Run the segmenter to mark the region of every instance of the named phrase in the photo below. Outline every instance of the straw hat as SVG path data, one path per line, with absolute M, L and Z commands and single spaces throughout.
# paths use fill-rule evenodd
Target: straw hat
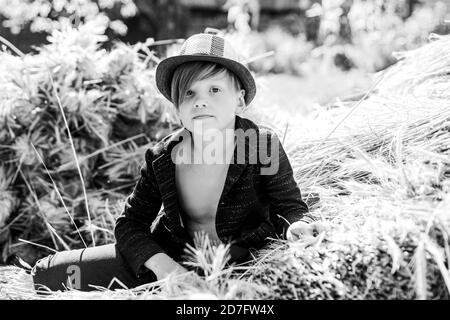
M 227 68 L 235 74 L 240 80 L 245 92 L 245 100 L 247 105 L 252 101 L 256 93 L 256 87 L 254 79 L 249 70 L 242 62 L 237 52 L 232 47 L 230 43 L 219 34 L 219 30 L 210 28 L 206 28 L 204 33 L 196 34 L 190 37 L 184 42 L 178 55 L 166 58 L 159 63 L 156 69 L 156 83 L 159 90 L 166 98 L 172 102 L 171 93 L 171 83 L 174 71 L 177 67 L 183 63 L 193 61 L 205 61 L 214 62 Z

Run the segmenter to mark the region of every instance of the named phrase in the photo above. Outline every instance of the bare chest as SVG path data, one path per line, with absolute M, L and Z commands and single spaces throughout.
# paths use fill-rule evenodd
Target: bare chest
M 228 164 L 180 164 L 176 166 L 176 184 L 180 203 L 190 220 L 194 223 L 207 223 L 215 221 L 217 206 L 221 196 L 225 182 L 228 169 Z

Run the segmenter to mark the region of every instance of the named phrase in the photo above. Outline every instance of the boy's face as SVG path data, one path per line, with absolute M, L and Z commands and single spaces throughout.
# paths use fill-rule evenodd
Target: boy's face
M 229 128 L 233 125 L 237 109 L 241 106 L 245 92 L 244 90 L 237 91 L 232 82 L 225 72 L 223 72 L 205 79 L 192 82 L 191 87 L 187 89 L 183 101 L 179 106 L 178 110 L 180 118 L 185 128 L 193 132 L 195 123 L 197 129 L 200 123 L 203 130 L 212 129 L 222 129 Z

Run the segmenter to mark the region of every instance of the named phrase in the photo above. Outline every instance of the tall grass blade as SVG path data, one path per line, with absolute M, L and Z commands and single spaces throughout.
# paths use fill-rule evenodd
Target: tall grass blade
M 427 300 L 427 287 L 426 272 L 427 272 L 426 257 L 424 240 L 421 239 L 416 250 L 415 255 L 415 283 L 417 298 L 420 300 Z
M 398 271 L 401 265 L 401 263 L 403 259 L 401 250 L 395 241 L 389 234 L 385 233 L 383 233 L 383 237 L 385 238 L 388 248 L 388 250 L 391 256 L 392 260 L 392 266 L 391 273 L 393 274 L 397 271 Z
M 81 181 L 85 202 L 88 220 L 89 222 L 89 227 L 92 227 L 91 215 L 90 214 L 89 205 L 84 180 L 78 160 L 78 158 L 75 147 L 70 130 L 60 99 L 55 86 L 52 74 L 50 74 L 51 81 L 53 90 L 65 124 L 70 142 L 74 158 L 75 159 L 78 172 Z M 93 228 L 89 228 L 90 230 L 92 241 L 94 247 L 96 246 L 94 233 Z
M 66 250 L 70 250 L 70 248 L 64 240 L 58 235 L 56 231 L 51 225 L 48 221 L 48 220 L 45 214 L 44 214 L 39 201 L 36 194 L 29 183 L 27 179 L 23 173 L 22 170 L 19 170 L 20 174 L 26 185 L 36 204 L 38 208 L 38 212 L 41 216 L 46 226 L 49 231 L 55 246 L 56 247 L 58 248 L 57 244 L 53 237 L 53 235 L 57 237 L 58 241 L 59 240 Z
M 426 248 L 433 258 L 438 266 L 438 267 L 446 285 L 448 291 L 450 294 L 450 272 L 445 266 L 445 261 L 444 263 L 445 258 L 444 255 L 438 247 L 428 238 L 427 237 L 426 244 Z
M 65 203 L 54 180 L 53 179 L 45 163 L 37 150 L 33 144 L 31 142 L 31 145 L 35 152 L 39 160 L 43 165 L 47 173 L 47 174 L 51 180 L 54 187 L 54 189 L 60 200 L 63 206 L 78 234 L 86 249 L 88 247 L 87 246 L 81 234 L 79 229 L 76 224 Z

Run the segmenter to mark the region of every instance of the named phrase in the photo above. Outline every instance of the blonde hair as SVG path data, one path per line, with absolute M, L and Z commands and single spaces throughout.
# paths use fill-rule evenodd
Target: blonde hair
M 176 109 L 182 104 L 186 91 L 189 89 L 193 82 L 206 79 L 215 75 L 225 72 L 234 85 L 234 87 L 237 91 L 241 90 L 242 86 L 238 77 L 228 69 L 219 64 L 213 62 L 197 61 L 187 62 L 180 65 L 174 72 L 171 83 L 171 97 Z

